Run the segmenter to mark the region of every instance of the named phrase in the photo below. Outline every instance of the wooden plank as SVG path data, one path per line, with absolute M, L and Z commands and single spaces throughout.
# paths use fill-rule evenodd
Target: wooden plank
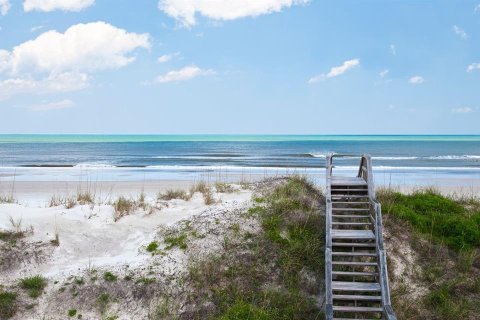
M 333 309 L 333 311 L 344 312 L 383 312 L 383 308 L 379 307 L 366 307 L 346 306 L 335 306 L 334 304 Z
M 332 208 L 332 211 L 354 211 L 367 212 L 371 210 L 368 208 Z
M 371 230 L 346 230 L 332 229 L 331 232 L 332 239 L 359 239 L 364 240 L 375 239 L 375 236 Z
M 360 295 L 333 295 L 333 298 L 337 300 L 347 300 L 368 301 L 381 301 L 381 296 Z
M 373 257 L 377 257 L 377 253 L 361 252 L 340 252 L 336 251 L 338 252 L 332 252 L 332 255 L 337 256 L 364 256 Z
M 369 222 L 332 222 L 332 225 L 339 226 L 367 226 L 372 224 Z
M 336 214 L 331 216 L 333 217 L 331 218 L 346 218 L 355 219 L 359 219 L 364 218 L 362 219 L 369 218 L 370 218 L 370 215 L 348 215 Z
M 345 185 L 346 186 L 366 186 L 367 184 L 365 180 L 361 178 L 355 177 L 346 177 L 332 176 L 331 182 L 333 186 L 341 185 L 341 186 Z
M 374 282 L 352 282 L 336 281 L 332 281 L 332 289 L 338 291 L 352 291 L 373 292 L 380 292 L 381 289 L 379 284 Z
M 345 276 L 378 276 L 378 273 L 376 272 L 360 272 L 342 271 L 334 271 L 333 270 L 332 275 Z
M 360 262 L 342 261 L 332 261 L 332 265 L 352 266 L 362 266 L 366 267 L 371 266 L 378 266 L 378 263 L 376 262 Z
M 343 247 L 363 247 L 361 248 L 370 247 L 374 247 L 376 246 L 375 243 L 358 243 L 340 242 L 334 242 L 333 241 L 332 246 Z

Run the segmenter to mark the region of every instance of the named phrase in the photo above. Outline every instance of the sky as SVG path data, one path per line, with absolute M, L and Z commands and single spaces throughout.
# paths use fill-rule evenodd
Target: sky
M 480 134 L 480 1 L 344 0 L 331 1 L 303 0 L 0 0 L 0 133 L 181 134 Z

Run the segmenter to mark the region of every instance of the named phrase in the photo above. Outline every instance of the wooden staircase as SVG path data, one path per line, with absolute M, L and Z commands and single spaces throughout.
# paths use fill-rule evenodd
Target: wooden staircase
M 372 172 L 371 159 L 369 155 L 362 155 L 358 175 L 354 177 L 345 177 L 333 175 L 333 158 L 341 155 L 327 155 L 326 214 L 326 247 L 325 251 L 326 315 L 327 320 L 336 319 L 340 320 L 349 319 L 384 319 L 395 320 L 396 317 L 391 306 L 387 271 L 386 256 L 383 245 L 381 208 L 375 197 Z

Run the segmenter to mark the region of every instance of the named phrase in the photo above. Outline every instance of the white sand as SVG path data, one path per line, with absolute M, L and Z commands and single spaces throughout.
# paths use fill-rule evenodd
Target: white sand
M 21 204 L 0 204 L 0 229 L 9 230 L 13 229 L 10 219 L 17 221 L 21 220 L 23 229 L 29 230 L 33 227 L 33 233 L 29 234 L 26 240 L 31 243 L 41 242 L 48 243 L 47 251 L 51 250 L 51 256 L 39 263 L 24 263 L 19 268 L 0 273 L 0 284 L 10 284 L 22 277 L 41 274 L 52 280 L 62 279 L 74 273 L 86 270 L 91 265 L 100 268 L 106 266 L 116 266 L 129 265 L 129 267 L 141 265 L 150 257 L 145 251 L 140 249 L 145 246 L 154 238 L 159 227 L 173 224 L 183 219 L 199 214 L 207 209 L 201 194 L 197 192 L 190 201 L 176 200 L 160 203 L 155 202 L 153 190 L 158 191 L 172 186 L 168 184 L 145 190 L 148 202 L 160 207 L 151 214 L 147 213 L 140 209 L 133 214 L 122 218 L 115 223 L 113 219 L 114 211 L 112 206 L 104 204 L 92 206 L 84 205 L 78 205 L 71 209 L 67 209 L 63 206 L 53 207 L 48 207 L 44 195 L 56 193 L 45 189 L 39 190 L 40 197 L 30 196 L 28 201 L 19 200 Z M 230 194 L 218 194 L 214 196 L 222 202 L 213 206 L 228 206 L 230 202 L 241 202 L 250 201 L 252 191 L 240 190 Z M 49 244 L 50 240 L 54 240 L 56 230 L 59 234 L 60 244 L 57 248 Z M 142 189 L 128 189 L 126 194 L 138 195 Z M 182 187 L 188 186 L 183 182 Z

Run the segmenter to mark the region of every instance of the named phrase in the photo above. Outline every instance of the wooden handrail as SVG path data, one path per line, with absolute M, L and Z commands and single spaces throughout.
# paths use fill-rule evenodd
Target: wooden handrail
M 358 177 L 365 179 L 367 183 L 369 200 L 372 208 L 373 208 L 375 216 L 375 227 L 376 251 L 378 256 L 379 278 L 381 289 L 383 312 L 385 319 L 392 320 L 397 320 L 396 316 L 391 305 L 386 256 L 383 240 L 383 227 L 381 205 L 376 198 L 373 179 L 371 156 L 367 154 L 363 154 L 360 163 Z
M 383 228 L 381 206 L 376 197 L 374 187 L 371 158 L 369 154 L 362 154 L 357 177 L 364 179 L 367 184 L 369 201 L 373 210 L 374 218 L 373 222 L 376 247 L 376 251 L 378 258 L 379 282 L 381 290 L 383 318 L 389 320 L 397 320 L 396 316 L 391 305 L 386 256 L 383 241 Z M 333 157 L 354 156 L 352 155 L 328 154 L 326 157 L 326 221 L 325 278 L 326 290 L 325 310 L 326 320 L 333 320 L 333 303 L 332 286 L 332 239 L 331 235 L 332 217 L 332 209 L 331 188 L 333 165 Z

